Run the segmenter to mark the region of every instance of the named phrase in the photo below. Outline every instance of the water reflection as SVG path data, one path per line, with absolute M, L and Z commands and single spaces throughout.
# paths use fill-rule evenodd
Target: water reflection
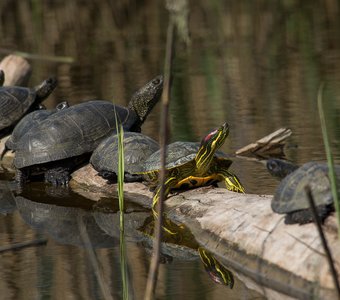
M 120 297 L 121 291 L 119 251 L 119 215 L 117 203 L 114 199 L 104 199 L 96 203 L 77 196 L 73 202 L 71 195 L 75 196 L 72 191 L 60 188 L 56 190 L 44 189 L 47 185 L 35 183 L 28 184 L 19 196 L 14 194 L 20 192 L 6 182 L 0 182 L 1 191 L 0 204 L 0 211 L 8 216 L 0 218 L 0 223 L 12 223 L 13 228 L 2 237 L 1 243 L 11 244 L 17 241 L 32 240 L 47 237 L 48 241 L 47 246 L 32 247 L 0 255 L 0 264 L 10 263 L 14 259 L 20 259 L 21 263 L 16 269 L 4 269 L 0 274 L 0 278 L 6 283 L 8 279 L 7 271 L 14 276 L 30 276 L 32 286 L 36 286 L 36 290 L 30 291 L 29 296 L 36 295 L 51 297 L 53 295 L 63 296 L 68 295 L 81 296 L 87 299 L 102 299 L 99 287 L 80 233 L 81 226 L 85 226 L 92 247 L 96 249 L 97 258 L 100 263 L 104 278 L 113 294 Z M 205 266 L 200 262 L 197 250 L 198 244 L 194 241 L 189 241 L 194 237 L 181 226 L 181 233 L 176 236 L 176 240 L 181 244 L 174 244 L 169 237 L 162 247 L 163 258 L 157 295 L 161 299 L 181 296 L 194 297 L 199 296 L 205 298 L 215 294 L 220 296 L 227 295 L 238 298 L 239 293 L 246 293 L 250 295 L 257 295 L 254 291 L 246 289 L 243 283 L 235 278 L 235 289 L 230 290 L 214 284 L 209 277 L 222 280 L 217 282 L 232 287 L 231 280 L 232 273 L 220 265 L 209 253 L 202 250 L 206 255 Z M 152 238 L 140 229 L 148 227 L 152 231 L 153 218 L 148 210 L 135 204 L 127 202 L 127 210 L 125 214 L 125 230 L 127 246 L 129 278 L 132 287 L 131 294 L 136 299 L 142 298 L 146 280 L 152 244 Z M 4 295 L 20 291 L 28 285 L 19 283 L 14 288 L 5 284 Z M 78 282 L 84 282 L 90 287 L 87 291 L 77 289 Z M 68 206 L 60 206 L 60 197 L 68 200 Z M 80 202 L 81 198 L 84 202 L 81 209 L 75 204 Z M 20 235 L 16 234 L 21 228 L 25 228 Z M 28 299 L 20 295 L 15 299 Z M 32 195 L 33 201 L 27 198 L 28 194 Z M 186 290 L 180 290 L 184 283 Z M 57 287 L 62 287 L 63 291 L 59 291 Z M 230 278 L 226 283 L 223 278 Z M 30 227 L 25 226 L 22 220 Z M 209 261 L 215 262 L 210 265 Z

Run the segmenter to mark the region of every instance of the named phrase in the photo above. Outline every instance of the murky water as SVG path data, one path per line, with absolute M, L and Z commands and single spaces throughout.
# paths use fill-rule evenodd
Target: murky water
M 285 150 L 288 158 L 299 164 L 312 160 L 323 161 L 325 157 L 316 102 L 318 88 L 321 82 L 325 83 L 324 102 L 326 116 L 335 161 L 340 164 L 340 9 L 337 1 L 320 1 L 195 1 L 190 8 L 191 47 L 185 48 L 179 41 L 175 47 L 174 76 L 171 103 L 171 140 L 199 141 L 206 132 L 226 121 L 230 124 L 231 132 L 222 150 L 230 153 L 281 127 L 290 127 L 293 132 Z M 135 90 L 163 70 L 167 21 L 167 13 L 161 1 L 104 1 L 100 2 L 78 1 L 4 1 L 0 2 L 1 25 L 0 32 L 2 53 L 15 50 L 41 55 L 44 59 L 30 59 L 33 69 L 30 85 L 36 84 L 49 75 L 57 75 L 59 82 L 58 88 L 45 103 L 49 108 L 66 99 L 72 104 L 91 99 L 110 99 L 119 104 L 126 104 Z M 42 237 L 47 239 L 47 244 L 1 254 L 0 289 L 6 299 L 66 298 L 83 299 L 101 299 L 100 291 L 86 250 L 65 237 L 69 232 L 50 233 L 49 225 L 54 230 L 60 226 L 49 222 L 39 226 L 29 223 L 14 201 L 11 209 L 7 207 L 8 214 L 1 217 L 1 245 L 33 240 Z M 156 299 L 252 299 L 262 297 L 236 278 L 234 289 L 214 284 L 205 272 L 200 260 L 196 257 L 191 260 L 175 259 L 170 263 L 162 265 Z M 277 182 L 269 176 L 261 163 L 236 159 L 232 168 L 250 193 L 273 193 Z M 105 278 L 116 297 L 120 298 L 121 286 L 118 245 L 116 240 L 107 234 L 106 239 L 95 249 Z M 127 244 L 131 292 L 135 299 L 142 299 L 150 255 L 144 246 L 132 241 Z M 77 195 L 60 195 L 58 205 L 78 206 L 74 214 L 88 214 L 93 204 Z M 143 132 L 157 139 L 159 130 L 159 107 L 156 107 L 143 126 Z M 26 195 L 35 204 L 51 205 L 56 199 L 49 197 L 49 187 L 44 186 Z M 71 57 L 75 62 L 50 61 L 47 56 Z M 97 226 L 99 236 L 106 234 Z M 91 214 L 88 221 L 96 224 Z

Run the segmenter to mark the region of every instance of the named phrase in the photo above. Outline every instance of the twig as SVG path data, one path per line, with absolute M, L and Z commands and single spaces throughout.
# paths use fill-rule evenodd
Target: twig
M 162 99 L 161 125 L 160 132 L 160 138 L 161 154 L 160 152 L 161 165 L 159 177 L 159 184 L 161 185 L 160 196 L 158 203 L 158 217 L 155 226 L 155 230 L 153 248 L 153 255 L 151 261 L 147 284 L 144 299 L 146 300 L 153 299 L 157 279 L 161 246 L 162 234 L 163 213 L 164 193 L 164 187 L 166 171 L 165 168 L 165 145 L 167 144 L 168 132 L 168 110 L 170 98 L 171 74 L 171 68 L 173 52 L 174 38 L 174 22 L 172 17 L 170 16 L 167 32 L 167 39 L 164 72 L 164 79 Z
M 37 246 L 44 245 L 47 243 L 47 239 L 38 239 L 36 240 L 30 241 L 17 243 L 0 247 L 0 253 L 11 251 L 20 250 L 20 249 L 33 246 Z
M 319 219 L 316 209 L 313 197 L 311 191 L 309 185 L 305 186 L 305 192 L 306 192 L 309 203 L 318 231 L 321 240 L 327 259 L 332 276 L 338 295 L 339 299 L 340 297 L 340 286 L 337 273 L 334 262 L 332 258 L 331 253 L 322 229 L 320 220 Z

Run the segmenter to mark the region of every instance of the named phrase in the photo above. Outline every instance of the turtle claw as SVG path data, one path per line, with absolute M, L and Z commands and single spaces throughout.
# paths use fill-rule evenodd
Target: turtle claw
M 56 169 L 51 169 L 45 172 L 45 182 L 50 183 L 55 186 L 68 186 L 69 180 L 70 180 L 70 176 L 69 171 L 64 169 L 65 168 L 54 168 Z

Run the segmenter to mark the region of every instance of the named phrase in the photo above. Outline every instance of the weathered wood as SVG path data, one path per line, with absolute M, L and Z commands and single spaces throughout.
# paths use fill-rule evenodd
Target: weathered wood
M 273 213 L 270 206 L 272 196 L 268 195 L 241 194 L 230 192 L 225 189 L 208 187 L 192 190 L 170 197 L 166 202 L 166 211 L 169 218 L 176 222 L 185 224 L 191 231 L 199 242 L 215 255 L 222 262 L 233 270 L 250 278 L 255 282 L 259 283 L 283 294 L 302 299 L 318 298 L 323 299 L 336 299 L 336 295 L 322 245 L 315 224 L 297 225 L 288 225 L 284 224 L 283 216 Z M 102 196 L 114 195 L 116 191 L 116 185 L 107 185 L 88 164 L 73 174 L 71 185 L 76 192 L 80 192 L 94 200 Z M 333 216 L 330 216 L 323 227 L 338 270 L 340 265 L 340 248 Z M 129 199 L 131 194 L 135 201 L 150 208 L 152 195 L 143 184 L 124 184 L 124 189 Z M 270 290 L 264 289 L 264 293 L 268 298 L 277 299 Z
M 259 156 L 278 155 L 284 155 L 283 149 L 287 138 L 292 134 L 291 130 L 287 128 L 280 128 L 274 132 L 260 139 L 255 142 L 248 145 L 236 151 L 236 155 L 244 156 L 255 155 Z
M 5 75 L 5 80 L 4 85 L 6 86 L 15 85 L 19 86 L 23 86 L 27 85 L 29 79 L 31 74 L 31 67 L 27 60 L 19 56 L 15 55 L 9 55 L 2 59 L 0 63 L 0 69 L 4 71 Z

